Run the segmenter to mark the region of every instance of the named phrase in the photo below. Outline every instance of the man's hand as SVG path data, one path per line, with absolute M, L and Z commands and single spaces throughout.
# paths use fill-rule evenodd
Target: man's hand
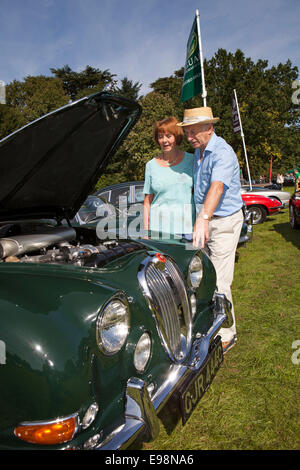
M 196 220 L 193 231 L 193 246 L 196 248 L 204 248 L 205 245 L 209 239 L 209 221 L 204 219 L 199 215 Z
M 217 207 L 223 191 L 224 186 L 222 182 L 218 181 L 213 181 L 211 184 L 203 205 L 201 213 L 198 216 L 194 225 L 193 234 L 193 245 L 198 248 L 198 247 L 203 248 L 209 239 L 209 219 L 213 216 L 214 212 Z M 202 218 L 208 216 L 208 219 Z

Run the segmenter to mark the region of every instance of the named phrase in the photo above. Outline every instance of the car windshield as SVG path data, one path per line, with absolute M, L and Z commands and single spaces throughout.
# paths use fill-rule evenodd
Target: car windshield
M 105 202 L 100 198 L 96 196 L 89 196 L 85 201 L 83 205 L 82 204 L 82 209 L 88 209 L 96 211 L 98 207 L 102 205 L 103 207 L 105 204 Z
M 110 216 L 112 213 L 112 208 L 104 201 L 100 197 L 94 196 L 89 196 L 79 210 L 78 213 L 81 223 L 87 223 L 95 220 L 102 217 Z

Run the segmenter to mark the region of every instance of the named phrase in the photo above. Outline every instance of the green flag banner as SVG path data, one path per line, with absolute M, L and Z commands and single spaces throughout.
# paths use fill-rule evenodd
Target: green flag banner
M 203 89 L 202 84 L 199 41 L 198 35 L 196 18 L 195 18 L 189 37 L 187 45 L 187 55 L 184 74 L 182 87 L 181 92 L 181 103 L 201 93 Z

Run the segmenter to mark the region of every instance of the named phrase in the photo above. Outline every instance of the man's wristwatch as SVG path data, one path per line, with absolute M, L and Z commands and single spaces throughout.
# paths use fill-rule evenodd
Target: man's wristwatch
M 200 216 L 205 220 L 210 220 L 211 217 L 207 214 L 203 213 L 200 213 Z

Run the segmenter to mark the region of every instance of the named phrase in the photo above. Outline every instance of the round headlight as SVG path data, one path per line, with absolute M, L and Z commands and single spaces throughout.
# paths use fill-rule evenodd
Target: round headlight
M 129 332 L 129 313 L 127 305 L 117 298 L 108 303 L 104 309 L 99 315 L 97 322 L 96 337 L 99 348 L 105 353 L 109 354 L 113 354 L 117 352 L 121 349 L 125 342 Z
M 192 287 L 195 288 L 199 287 L 201 281 L 203 276 L 203 269 L 202 262 L 199 256 L 195 255 L 192 259 L 189 266 L 189 276 Z
M 135 352 L 134 355 L 134 365 L 137 370 L 137 371 L 142 372 L 145 368 L 150 357 L 151 351 L 151 341 L 150 337 L 148 333 L 144 333 L 139 340 L 136 346 Z

